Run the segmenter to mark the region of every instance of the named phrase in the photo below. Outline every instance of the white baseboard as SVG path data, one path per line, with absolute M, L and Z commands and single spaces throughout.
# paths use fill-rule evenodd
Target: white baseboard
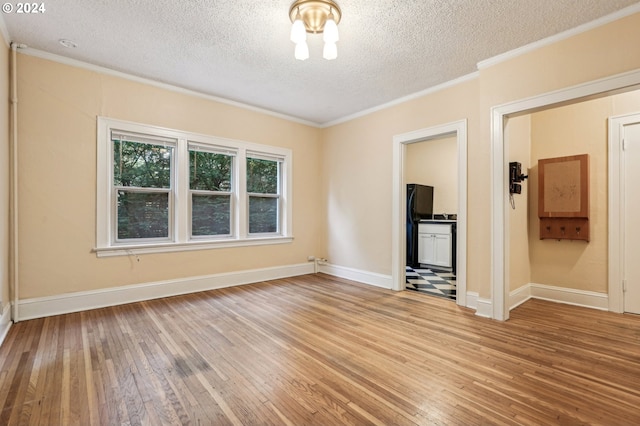
M 488 318 L 493 318 L 493 314 L 492 301 L 491 299 L 478 298 L 477 301 L 476 315 L 481 317 Z
M 210 275 L 124 286 L 92 291 L 70 293 L 53 296 L 20 300 L 19 305 L 20 320 L 25 320 L 98 308 L 166 297 L 234 286 L 314 273 L 314 263 L 298 264 Z
M 11 304 L 7 303 L 4 307 L 0 307 L 2 309 L 2 313 L 0 317 L 0 347 L 5 339 L 12 324 L 11 317 Z
M 319 272 L 320 272 L 370 285 L 387 289 L 392 289 L 392 277 L 385 275 L 326 263 L 319 263 Z M 476 315 L 484 317 L 491 318 L 492 314 L 492 303 L 490 299 L 485 299 L 479 298 L 479 294 L 474 292 L 466 292 L 466 307 L 476 310 Z
M 470 292 L 469 290 L 466 295 L 466 307 L 472 309 L 477 310 L 478 305 L 479 293 L 475 292 Z
M 370 285 L 387 289 L 392 289 L 392 278 L 390 275 L 386 275 L 340 266 L 327 263 L 319 263 L 319 272 L 338 277 L 351 280 Z
M 519 288 L 510 292 L 509 297 L 509 310 L 511 310 L 525 302 L 531 298 L 531 284 L 527 284 Z
M 608 293 L 603 293 L 567 288 L 534 283 L 531 283 L 511 292 L 509 298 L 510 306 L 510 310 L 523 303 L 528 299 L 533 298 L 568 304 L 602 310 L 608 310 Z

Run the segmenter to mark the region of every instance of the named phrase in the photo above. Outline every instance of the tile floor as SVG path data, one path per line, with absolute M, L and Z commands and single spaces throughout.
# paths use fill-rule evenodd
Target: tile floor
M 406 265 L 406 289 L 453 300 L 456 301 L 456 277 L 450 272 L 433 271 L 430 269 L 412 268 Z

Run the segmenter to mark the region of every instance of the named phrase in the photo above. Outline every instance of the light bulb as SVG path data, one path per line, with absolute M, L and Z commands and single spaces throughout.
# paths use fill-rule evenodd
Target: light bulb
M 306 41 L 302 41 L 298 43 L 297 42 L 295 49 L 295 59 L 300 60 L 305 60 L 309 58 L 309 49 L 307 44 Z
M 297 44 L 306 40 L 306 31 L 305 26 L 299 11 L 298 12 L 292 26 L 291 31 L 290 38 L 293 42 Z
M 334 19 L 333 14 L 330 14 L 327 19 L 324 26 L 323 35 L 323 41 L 326 43 L 334 43 L 339 41 L 339 35 L 337 25 Z
M 337 47 L 336 43 L 325 43 L 323 51 L 323 55 L 324 59 L 331 60 L 336 59 L 337 57 Z

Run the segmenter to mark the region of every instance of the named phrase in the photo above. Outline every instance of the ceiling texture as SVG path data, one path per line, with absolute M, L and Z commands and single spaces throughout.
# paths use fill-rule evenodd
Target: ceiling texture
M 339 26 L 338 59 L 331 61 L 322 59 L 322 35 L 308 35 L 310 58 L 305 61 L 294 60 L 294 45 L 289 39 L 291 23 L 288 15 L 290 0 L 48 0 L 43 14 L 2 13 L 11 42 L 26 44 L 30 48 L 252 106 L 288 116 L 313 125 L 326 125 L 476 72 L 479 62 L 615 13 L 640 10 L 638 0 L 336 0 L 344 13 Z M 58 42 L 67 38 L 77 44 L 77 48 L 65 48 Z

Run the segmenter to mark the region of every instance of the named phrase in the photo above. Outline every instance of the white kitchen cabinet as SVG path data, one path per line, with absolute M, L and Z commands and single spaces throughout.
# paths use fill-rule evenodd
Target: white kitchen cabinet
M 451 224 L 419 224 L 418 229 L 418 260 L 420 264 L 432 265 L 447 268 L 452 268 L 453 264 L 452 247 L 452 228 Z

